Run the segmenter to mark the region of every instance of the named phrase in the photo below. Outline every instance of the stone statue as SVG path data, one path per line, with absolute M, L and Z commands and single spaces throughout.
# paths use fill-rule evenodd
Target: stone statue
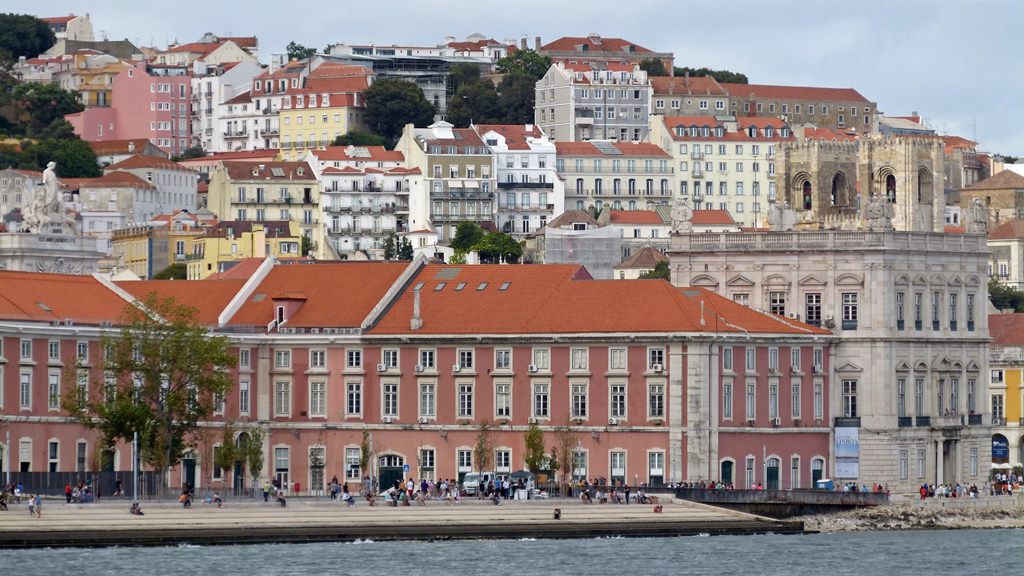
M 895 215 L 895 211 L 889 202 L 881 198 L 877 193 L 871 195 L 871 198 L 864 208 L 863 213 L 863 217 L 869 230 L 874 231 L 885 231 L 894 229 L 892 220 Z
M 693 217 L 693 211 L 690 207 L 686 198 L 680 198 L 675 203 L 671 211 L 672 228 L 671 229 L 672 234 L 690 233 L 693 229 L 692 219 Z
M 980 198 L 975 197 L 971 200 L 966 217 L 964 220 L 967 233 L 980 234 L 988 234 L 989 217 L 988 210 Z
M 78 233 L 78 222 L 77 215 L 73 212 L 69 212 L 60 194 L 58 179 L 55 172 L 56 162 L 50 161 L 43 173 L 42 182 L 32 193 L 32 199 L 23 209 L 23 230 L 38 233 L 42 232 L 48 223 L 56 223 L 73 235 Z
M 58 180 L 55 172 L 56 162 L 50 161 L 43 173 L 41 186 L 43 189 L 47 208 L 51 211 L 58 211 L 60 207 L 60 202 Z
M 768 221 L 772 231 L 792 231 L 797 221 L 797 216 L 795 212 L 786 201 L 774 202 L 769 210 Z

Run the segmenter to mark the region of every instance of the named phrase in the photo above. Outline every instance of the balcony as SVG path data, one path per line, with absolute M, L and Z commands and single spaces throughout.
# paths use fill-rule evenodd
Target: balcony
M 898 417 L 898 427 L 913 427 L 913 417 Z
M 927 416 L 916 416 L 915 419 L 915 427 L 929 427 L 931 424 L 931 418 Z
M 224 138 L 228 139 L 243 138 L 249 138 L 249 131 L 225 131 L 223 134 Z
M 349 205 L 331 205 L 329 204 L 324 207 L 325 211 L 329 213 L 341 213 L 350 212 L 353 208 Z
M 859 428 L 861 425 L 861 419 L 858 417 L 834 417 L 834 427 L 854 427 Z
M 541 182 L 497 182 L 497 189 L 553 189 L 553 183 Z

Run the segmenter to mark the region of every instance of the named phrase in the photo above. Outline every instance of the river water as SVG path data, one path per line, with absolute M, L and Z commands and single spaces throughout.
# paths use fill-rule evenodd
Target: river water
M 747 576 L 759 574 L 814 575 L 953 575 L 1018 573 L 1024 553 L 1024 530 L 938 530 L 924 531 L 839 533 L 835 534 L 547 540 L 495 540 L 440 542 L 378 542 L 84 549 L 0 550 L 0 573 L 28 576 L 139 574 L 165 576 L 182 574 L 257 575 L 453 575 L 613 575 L 737 574 Z

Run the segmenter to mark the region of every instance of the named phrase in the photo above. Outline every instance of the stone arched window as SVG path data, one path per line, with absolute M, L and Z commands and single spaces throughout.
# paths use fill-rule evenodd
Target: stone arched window
M 832 180 L 830 196 L 831 200 L 831 204 L 833 207 L 844 206 L 848 205 L 848 200 L 847 195 L 848 185 L 846 177 L 844 173 L 840 171 L 835 174 Z
M 807 210 L 811 210 L 813 205 L 813 201 L 812 186 L 810 182 L 805 180 L 802 186 L 802 203 L 803 209 Z
M 896 203 L 896 180 L 895 175 L 891 174 L 885 175 L 885 196 L 887 200 L 891 203 Z

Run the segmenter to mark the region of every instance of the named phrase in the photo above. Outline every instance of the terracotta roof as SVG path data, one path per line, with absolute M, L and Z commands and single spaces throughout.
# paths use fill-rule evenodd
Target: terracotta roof
M 539 126 L 534 124 L 526 125 L 514 124 L 516 125 L 500 124 L 475 124 L 478 133 L 482 136 L 491 131 L 501 134 L 505 139 L 506 144 L 510 150 L 531 150 L 527 142 L 527 137 L 539 138 L 544 135 Z
M 114 171 L 105 174 L 98 178 L 68 178 L 60 179 L 61 184 L 70 189 L 109 188 L 127 188 L 155 190 L 156 186 L 140 178 L 133 173 L 120 171 Z
M 630 257 L 620 264 L 614 267 L 616 269 L 643 269 L 647 270 L 654 269 L 657 264 L 661 262 L 668 262 L 669 258 L 660 251 L 651 246 L 647 246 L 633 253 Z
M 230 321 L 232 326 L 265 326 L 274 319 L 274 298 L 300 287 L 307 300 L 287 321 L 286 327 L 358 327 L 370 312 L 384 296 L 408 265 L 404 262 L 354 262 L 322 262 L 307 264 L 279 264 L 272 269 Z
M 968 191 L 981 190 L 995 190 L 1018 189 L 1024 189 L 1024 176 L 1016 173 L 1010 170 L 1004 170 L 963 189 Z
M 250 37 L 221 37 L 220 40 L 225 41 L 231 41 L 240 47 L 245 48 L 255 48 L 258 43 L 257 37 L 254 36 Z
M 226 101 L 222 102 L 222 104 L 230 105 L 248 103 L 252 101 L 251 96 L 251 91 L 247 90 Z
M 0 319 L 10 321 L 24 321 L 47 322 L 69 319 L 78 324 L 97 325 L 102 322 L 115 320 L 121 317 L 128 303 L 91 276 L 52 274 L 47 273 L 0 271 Z
M 598 226 L 598 222 L 587 212 L 583 210 L 568 209 L 547 223 L 547 227 L 554 228 L 558 228 L 576 223 L 585 223 L 590 227 L 594 227 Z
M 309 151 L 320 161 L 354 161 L 377 162 L 404 162 L 404 154 L 397 150 L 389 150 L 382 146 L 329 146 L 321 149 L 316 149 Z M 362 153 L 364 151 L 369 156 L 350 156 L 350 154 Z
M 652 156 L 670 158 L 670 154 L 657 145 L 649 143 L 619 142 L 610 142 L 610 145 L 618 149 L 622 154 L 613 157 L 643 156 L 648 157 Z M 562 156 L 612 156 L 602 151 L 590 141 L 585 142 L 555 142 L 557 155 Z
M 789 129 L 788 124 L 780 118 L 764 116 L 760 117 L 740 117 L 736 118 L 737 129 L 732 131 L 726 130 L 725 122 L 720 121 L 710 116 L 665 116 L 662 121 L 673 140 L 678 141 L 727 141 L 731 142 L 764 141 L 780 142 L 795 139 L 791 130 L 788 136 L 782 136 L 782 129 Z M 709 129 L 708 136 L 699 135 L 694 136 L 684 129 L 681 135 L 676 132 L 676 128 L 705 128 Z M 722 136 L 717 136 L 715 132 L 716 128 L 723 128 Z M 772 136 L 767 136 L 766 128 L 773 128 Z M 757 131 L 752 135 L 747 131 L 752 127 Z
M 651 210 L 610 210 L 610 224 L 629 224 L 652 225 L 663 225 L 667 224 L 663 218 L 657 211 Z
M 721 85 L 730 96 L 745 98 L 787 99 L 826 101 L 854 101 L 868 103 L 867 99 L 856 90 L 852 88 L 839 88 L 771 85 L 749 84 L 723 83 Z
M 478 147 L 485 147 L 484 143 L 477 133 L 473 130 L 468 128 L 463 129 L 453 128 L 452 132 L 456 137 L 452 139 L 438 138 L 428 138 L 425 133 L 430 133 L 429 129 L 415 131 L 417 136 L 424 136 L 424 139 L 428 145 L 449 146 L 456 146 L 463 147 L 467 146 Z
M 668 282 L 659 280 L 603 280 L 581 279 L 579 273 L 587 271 L 577 264 L 516 266 L 485 265 L 463 266 L 433 264 L 425 266 L 401 293 L 385 315 L 369 332 L 376 334 L 435 334 L 452 335 L 475 334 L 531 334 L 737 332 L 802 334 L 826 334 L 830 332 L 763 314 L 707 291 L 696 289 L 677 289 Z M 411 330 L 414 286 L 420 285 L 422 329 Z M 701 301 L 705 302 L 704 325 L 701 324 Z
M 146 168 L 152 168 L 193 172 L 195 172 L 176 162 L 161 157 L 138 154 L 136 154 L 110 166 L 105 167 L 104 170 L 124 170 Z
M 1002 224 L 990 231 L 988 235 L 988 240 L 999 240 L 1024 239 L 1024 219 L 1013 219 Z
M 1009 313 L 1003 314 L 988 314 L 988 326 L 993 346 L 1024 346 L 1024 314 L 1020 313 Z
M 315 181 L 317 177 L 307 162 L 271 162 L 256 164 L 252 162 L 230 161 L 220 162 L 231 180 L 284 180 Z M 302 175 L 298 174 L 301 169 Z M 253 174 L 254 170 L 257 174 Z
M 66 24 L 79 16 L 72 14 L 66 16 L 50 17 L 44 17 L 38 18 L 48 24 Z
M 268 238 L 289 238 L 293 237 L 290 226 L 290 220 L 267 220 L 257 221 L 247 220 L 243 221 L 235 220 L 225 220 L 214 223 L 207 227 L 204 236 L 212 238 L 217 237 L 223 238 L 229 236 L 229 230 L 231 235 L 236 236 L 252 231 L 254 225 L 260 225 L 264 227 L 264 232 Z
M 91 141 L 88 142 L 95 155 L 122 154 L 126 154 L 140 152 L 146 148 L 147 144 L 151 144 L 151 141 L 147 139 L 125 139 L 121 140 Z M 129 149 L 130 143 L 134 144 L 134 152 Z
M 715 209 L 711 210 L 693 210 L 692 224 L 697 225 L 714 225 L 733 226 L 736 224 L 730 213 L 726 210 L 720 210 Z
M 803 136 L 805 140 L 845 141 L 853 141 L 858 140 L 860 136 L 856 132 L 845 130 L 841 130 L 829 128 L 814 128 L 808 127 L 804 129 Z
M 170 53 L 193 53 L 205 56 L 211 53 L 222 46 L 224 42 L 195 42 L 191 43 L 181 44 L 167 49 L 163 52 Z
M 11 171 L 20 175 L 35 178 L 42 178 L 42 172 L 35 171 L 31 170 L 17 169 L 10 169 Z
M 223 262 L 220 264 L 226 268 L 223 272 L 218 272 L 209 276 L 204 280 L 212 280 L 239 279 L 248 280 L 265 260 L 261 258 L 246 258 L 233 262 Z
M 716 95 L 723 96 L 728 95 L 726 91 L 712 76 L 698 77 L 674 76 L 662 76 L 658 77 L 650 77 L 653 94 L 657 96 L 664 95 Z
M 201 323 L 215 326 L 219 315 L 244 284 L 245 280 L 234 279 L 230 280 L 204 281 L 200 282 L 180 280 L 125 281 L 116 283 L 118 287 L 123 289 L 138 299 L 144 299 L 153 292 L 160 298 L 173 298 L 179 303 L 195 308 L 197 312 L 197 318 Z
M 347 93 L 361 93 L 369 87 L 372 71 L 362 66 L 325 62 L 309 73 L 302 86 L 288 89 L 285 94 L 313 94 L 328 93 L 332 94 Z M 335 106 L 333 97 L 330 105 Z
M 597 51 L 606 51 L 621 52 L 625 55 L 639 52 L 648 53 L 653 51 L 620 38 L 608 38 L 596 36 L 588 36 L 586 37 L 562 37 L 540 47 L 542 51 L 575 51 L 585 56 L 586 52 Z M 586 51 L 581 50 L 582 46 L 586 46 Z M 632 48 L 631 52 L 625 50 Z
M 961 226 L 953 226 L 946 225 L 944 228 L 944 233 L 949 234 L 962 234 L 966 233 L 965 227 Z
M 222 152 L 214 152 L 202 157 L 182 160 L 181 164 L 186 165 L 193 163 L 203 163 L 216 162 L 220 160 L 255 161 L 272 161 L 276 158 L 279 151 L 275 149 L 260 149 L 258 150 Z

